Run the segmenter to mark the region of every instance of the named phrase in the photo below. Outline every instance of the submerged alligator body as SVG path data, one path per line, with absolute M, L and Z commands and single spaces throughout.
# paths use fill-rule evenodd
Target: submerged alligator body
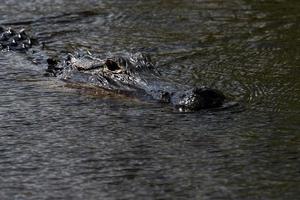
M 188 86 L 176 83 L 163 77 L 159 72 L 157 68 L 151 61 L 149 57 L 141 53 L 127 54 L 118 54 L 104 58 L 93 56 L 88 53 L 77 53 L 73 55 L 71 54 L 66 55 L 61 60 L 57 61 L 51 58 L 47 58 L 48 68 L 46 72 L 47 75 L 56 77 L 64 81 L 68 82 L 95 86 L 106 90 L 124 94 L 129 94 L 144 99 L 154 100 L 163 103 L 171 104 L 175 107 L 182 111 L 196 111 L 201 109 L 216 108 L 223 105 L 225 97 L 220 91 L 213 89 L 202 87 L 193 88 Z M 21 52 L 35 54 L 30 50 L 33 45 L 33 40 L 26 34 L 24 30 L 16 31 L 0 27 L 0 49 L 4 50 L 21 51 Z

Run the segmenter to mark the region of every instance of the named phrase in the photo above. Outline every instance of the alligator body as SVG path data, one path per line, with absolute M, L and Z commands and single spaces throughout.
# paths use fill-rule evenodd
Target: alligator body
M 73 55 L 71 54 L 65 56 L 59 61 L 49 58 L 47 59 L 48 67 L 45 74 L 56 77 L 67 82 L 92 85 L 106 90 L 124 94 L 129 94 L 144 99 L 154 100 L 163 103 L 170 104 L 182 111 L 196 111 L 201 109 L 214 108 L 222 106 L 226 97 L 218 90 L 202 87 L 195 88 L 176 83 L 163 77 L 158 70 L 149 57 L 141 53 L 127 54 L 118 54 L 103 58 L 97 56 L 93 56 L 88 53 L 77 53 Z M 0 49 L 16 51 L 20 51 L 26 53 L 30 52 L 30 48 L 33 46 L 33 40 L 26 34 L 24 30 L 16 31 L 0 27 Z

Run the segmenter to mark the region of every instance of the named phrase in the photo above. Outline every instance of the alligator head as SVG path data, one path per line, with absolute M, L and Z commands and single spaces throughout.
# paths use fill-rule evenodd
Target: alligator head
M 180 84 L 165 78 L 161 75 L 154 64 L 152 64 L 150 57 L 141 53 L 129 54 L 122 54 L 106 57 L 103 59 L 86 54 L 79 53 L 75 55 L 68 55 L 64 60 L 57 65 L 50 59 L 48 72 L 66 81 L 77 83 L 91 84 L 107 90 L 114 91 L 120 93 L 131 94 L 138 97 L 150 99 L 158 101 L 162 103 L 170 103 L 172 104 L 181 111 L 196 111 L 202 109 L 221 107 L 226 97 L 218 90 L 203 87 L 201 88 L 198 87 L 194 88 Z

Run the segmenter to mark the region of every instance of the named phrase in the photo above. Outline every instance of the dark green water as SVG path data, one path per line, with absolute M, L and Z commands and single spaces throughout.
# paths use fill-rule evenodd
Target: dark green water
M 45 44 L 47 55 L 60 55 L 79 49 L 87 50 L 96 53 L 139 50 L 150 54 L 157 63 L 164 76 L 189 85 L 204 85 L 217 88 L 236 101 L 240 102 L 240 107 L 217 112 L 203 111 L 196 113 L 180 113 L 165 105 L 145 103 L 133 99 L 67 87 L 64 83 L 43 77 L 43 66 L 36 66 L 22 55 L 11 52 L 0 52 L 0 199 L 193 199 L 299 199 L 300 191 L 300 0 L 267 0 L 263 1 L 177 0 L 146 1 L 122 0 L 103 1 L 97 0 L 26 0 L 2 0 L 0 6 L 0 24 L 14 28 L 24 28 Z

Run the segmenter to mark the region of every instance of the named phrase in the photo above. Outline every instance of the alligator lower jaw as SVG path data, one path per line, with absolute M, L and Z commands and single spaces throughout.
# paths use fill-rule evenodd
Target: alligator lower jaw
M 204 88 L 194 88 L 183 92 L 179 92 L 172 98 L 172 102 L 177 109 L 182 112 L 194 112 L 203 109 L 217 108 L 222 106 L 223 105 L 225 100 L 225 96 L 219 91 L 214 89 Z

